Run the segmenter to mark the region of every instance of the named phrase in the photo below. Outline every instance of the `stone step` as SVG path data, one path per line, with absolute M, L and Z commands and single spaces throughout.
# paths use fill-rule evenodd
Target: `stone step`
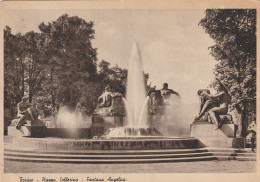
M 22 157 L 29 158 L 47 158 L 52 159 L 50 158 L 57 159 L 94 159 L 98 160 L 109 159 L 119 160 L 124 159 L 149 159 L 168 158 L 181 158 L 186 157 L 184 158 L 191 157 L 197 157 L 208 156 L 212 156 L 212 154 L 208 152 L 198 153 L 175 154 L 155 154 L 145 155 L 141 154 L 137 155 L 76 155 L 68 154 L 70 155 L 64 154 L 47 154 L 41 153 L 43 154 L 27 153 L 22 153 L 22 154 L 18 152 L 6 152 L 4 153 L 5 157 L 8 156 Z
M 227 148 L 208 148 L 206 149 L 214 155 L 218 160 L 231 160 L 248 161 L 256 161 L 257 157 L 256 152 L 253 152 L 249 149 L 244 149 L 246 148 L 241 149 Z
M 223 161 L 227 160 L 231 160 L 246 161 L 256 161 L 256 157 L 251 157 L 237 156 L 223 156 L 219 155 L 221 156 L 217 156 L 213 155 L 217 158 L 217 160 Z
M 68 151 L 64 150 L 60 151 L 61 150 L 41 150 L 21 148 L 16 147 L 9 145 L 5 145 L 4 154 L 6 160 L 34 162 L 76 163 L 140 163 L 147 163 L 170 162 L 186 162 L 208 160 L 227 160 L 256 161 L 256 154 L 246 149 L 205 148 L 193 149 L 178 149 L 156 150 L 124 150 L 126 151 L 118 150 L 93 150 L 87 151 L 83 150 L 79 151 L 73 150 Z
M 191 151 L 193 150 L 179 151 L 172 151 L 166 152 L 162 151 L 152 152 L 154 151 L 144 152 L 128 151 L 124 153 L 123 153 L 116 151 L 112 151 L 108 153 L 106 152 L 87 153 L 83 152 L 75 152 L 69 151 L 65 152 L 51 151 L 34 151 L 22 150 L 24 151 L 18 150 L 11 150 L 5 149 L 5 153 L 3 153 L 7 156 L 22 156 L 41 157 L 45 158 L 46 155 L 46 157 L 57 158 L 64 158 L 68 157 L 75 158 L 157 158 L 178 157 L 187 156 L 191 157 L 196 156 L 201 156 L 212 155 L 218 157 L 218 156 L 235 157 L 249 157 L 257 159 L 256 158 L 256 153 L 251 153 L 247 152 L 241 153 L 234 153 L 231 151 L 222 152 L 202 150 L 197 150 Z
M 237 157 L 235 156 L 244 157 L 251 157 L 256 158 L 256 153 L 235 153 L 221 152 L 210 152 L 215 156 L 230 156 Z
M 226 152 L 241 153 L 250 153 L 255 154 L 255 152 L 252 152 L 250 148 L 218 148 L 220 147 L 216 148 L 208 147 L 206 148 L 208 151 L 217 152 Z
M 40 162 L 57 163 L 83 163 L 96 164 L 100 164 L 123 163 L 154 163 L 181 162 L 203 161 L 214 160 L 216 160 L 216 158 L 212 156 L 192 157 L 172 158 L 167 158 L 147 159 L 117 159 L 119 160 L 111 159 L 103 159 L 99 160 L 95 159 L 61 159 L 55 158 L 57 159 L 47 158 L 39 158 L 23 157 L 7 156 L 6 155 L 5 160 L 16 161 L 36 162 Z
M 36 149 L 28 148 L 15 147 L 11 145 L 5 145 L 5 147 L 4 151 L 7 152 L 31 153 L 42 154 L 40 153 L 49 154 L 53 154 L 82 155 L 144 155 L 163 154 L 178 154 L 193 153 L 197 153 L 206 152 L 208 151 L 204 148 L 192 149 L 175 149 L 155 150 L 123 150 L 125 151 L 119 150 L 48 150 L 44 149 L 40 150 Z

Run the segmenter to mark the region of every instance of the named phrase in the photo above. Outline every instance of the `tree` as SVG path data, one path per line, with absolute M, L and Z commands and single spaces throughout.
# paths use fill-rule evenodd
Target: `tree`
M 5 98 L 4 103 L 5 107 L 6 107 L 10 108 L 15 106 L 17 102 L 19 102 L 24 93 L 24 58 L 25 56 L 23 46 L 24 48 L 24 42 L 21 34 L 13 35 L 10 27 L 6 26 L 4 30 L 4 96 Z
M 32 31 L 27 33 L 23 36 L 23 38 L 25 43 L 24 46 L 24 50 L 23 50 L 25 54 L 24 63 L 25 72 L 24 74 L 25 78 L 24 83 L 27 84 L 28 91 L 27 92 L 29 95 L 29 101 L 31 102 L 33 97 L 36 93 L 42 89 L 41 86 L 42 81 L 45 79 L 45 76 L 42 74 L 44 70 L 43 68 L 44 64 L 44 60 L 42 55 L 43 53 L 42 48 L 44 40 L 44 37 L 40 34 Z
M 41 23 L 39 26 L 40 31 L 45 37 L 45 53 L 48 64 L 46 64 L 47 78 L 44 85 L 45 93 L 51 93 L 52 105 L 55 105 L 56 100 L 65 102 L 71 105 L 75 105 L 80 95 L 82 95 L 81 88 L 84 88 L 84 85 L 92 82 L 95 78 L 97 74 L 96 69 L 97 55 L 96 50 L 92 46 L 91 40 L 94 39 L 94 35 L 93 22 L 88 22 L 76 16 L 70 17 L 66 14 L 58 18 L 57 20 L 47 24 Z
M 4 68 L 5 76 L 5 107 L 13 107 L 20 101 L 24 93 L 28 93 L 30 101 L 39 102 L 44 106 L 47 115 L 51 114 L 52 110 L 62 102 L 73 109 L 79 101 L 83 105 L 87 114 L 92 114 L 97 104 L 97 99 L 102 93 L 108 84 L 116 91 L 125 95 L 126 89 L 127 70 L 121 68 L 117 65 L 111 67 L 109 62 L 102 60 L 97 67 L 97 49 L 92 47 L 92 41 L 94 38 L 94 24 L 92 21 L 88 22 L 76 16 L 72 17 L 66 14 L 59 17 L 57 20 L 50 23 L 41 23 L 39 26 L 40 33 L 30 31 L 21 36 L 21 34 L 13 35 L 10 27 L 6 27 L 4 31 L 4 59 L 5 64 Z M 144 74 L 147 83 L 150 74 Z
M 110 63 L 104 60 L 102 60 L 99 64 L 98 69 L 99 67 L 99 79 L 103 86 L 103 90 L 104 89 L 106 85 L 110 85 L 116 92 L 120 92 L 121 94 L 125 95 L 126 91 L 127 71 L 128 70 L 120 68 L 117 64 L 116 66 L 110 67 Z
M 209 9 L 205 11 L 205 16 L 199 23 L 216 43 L 209 48 L 212 56 L 218 61 L 215 67 L 214 73 L 217 78 L 226 86 L 228 91 L 231 96 L 231 109 L 234 109 L 239 115 L 240 120 L 238 122 L 239 131 L 238 136 L 245 136 L 249 119 L 251 120 L 255 119 L 256 111 L 256 10 L 250 9 L 236 9 L 232 10 L 222 9 Z
M 24 35 L 19 34 L 13 35 L 10 28 L 6 26 L 4 33 L 5 40 L 4 47 L 4 53 L 5 51 L 4 59 L 5 64 L 4 68 L 5 76 L 5 102 L 8 107 L 15 107 L 16 103 L 20 101 L 22 96 L 26 93 L 30 94 L 29 95 L 29 100 L 31 103 L 33 95 L 40 89 L 40 82 L 44 79 L 41 77 L 42 67 L 42 61 L 40 51 L 40 44 L 41 38 L 40 34 L 33 32 L 29 32 Z

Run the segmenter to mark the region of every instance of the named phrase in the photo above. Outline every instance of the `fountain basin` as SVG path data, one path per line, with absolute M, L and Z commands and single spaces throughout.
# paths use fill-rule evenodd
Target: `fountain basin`
M 106 139 L 80 139 L 56 138 L 52 137 L 42 138 L 20 137 L 13 137 L 8 139 L 8 143 L 14 146 L 23 148 L 40 149 L 69 150 L 146 150 L 169 149 L 186 149 L 206 147 L 199 140 L 192 138 L 163 138 L 165 137 L 159 138 L 140 138 L 118 139 L 112 139 L 114 140 Z
M 119 139 L 126 138 L 139 138 L 137 139 L 144 138 L 161 138 L 162 134 L 155 128 L 147 127 L 118 127 L 116 128 L 111 128 L 106 131 L 101 137 L 101 138 L 108 139 L 114 139 L 121 138 Z

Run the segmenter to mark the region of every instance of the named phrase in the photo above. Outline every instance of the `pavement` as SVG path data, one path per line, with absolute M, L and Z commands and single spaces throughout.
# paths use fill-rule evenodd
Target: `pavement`
M 55 163 L 44 163 L 26 162 L 10 161 L 4 160 L 4 167 L 5 165 L 4 172 L 7 173 L 255 173 L 256 169 L 257 161 L 238 161 L 234 160 L 222 161 L 209 161 L 187 162 L 163 163 L 135 164 L 79 164 Z

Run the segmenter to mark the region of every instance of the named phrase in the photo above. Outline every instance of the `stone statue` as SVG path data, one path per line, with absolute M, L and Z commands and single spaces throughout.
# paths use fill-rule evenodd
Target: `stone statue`
M 76 106 L 75 108 L 75 112 L 78 113 L 83 113 L 85 111 L 84 107 L 82 103 L 84 101 L 79 101 Z
M 163 89 L 159 90 L 157 90 L 153 89 L 148 92 L 148 96 L 150 97 L 150 110 L 149 108 L 150 114 L 165 114 L 165 112 L 166 110 L 170 112 L 175 108 L 176 109 L 177 107 L 180 103 L 180 95 L 176 92 L 171 89 L 168 88 L 168 84 L 166 83 L 163 84 Z M 176 106 L 176 108 L 174 107 Z
M 123 98 L 122 94 L 121 94 L 117 92 L 112 92 L 111 97 L 112 95 L 112 103 L 110 109 L 110 115 L 115 116 L 124 116 L 125 114 L 125 108 L 123 100 Z
M 163 104 L 163 96 L 162 98 L 160 90 L 151 90 L 148 93 L 149 98 L 150 96 L 150 105 L 149 110 L 150 114 L 157 114 L 162 113 L 163 109 L 164 111 Z
M 152 90 L 148 92 L 149 97 L 150 95 L 151 101 L 151 105 L 156 106 L 162 106 L 163 104 L 163 99 L 159 90 Z
M 98 105 L 94 112 L 94 115 L 113 116 L 120 116 L 125 115 L 125 112 L 123 99 L 122 94 L 118 93 L 113 90 L 108 86 L 105 88 L 105 92 L 98 98 Z
M 217 93 L 215 95 L 211 95 L 208 89 L 202 89 L 198 91 L 198 94 L 201 98 L 201 104 L 200 111 L 199 115 L 194 119 L 197 120 L 201 120 L 212 122 L 218 126 L 219 129 L 223 124 L 222 120 L 228 120 L 233 119 L 227 116 L 228 108 L 230 97 L 226 90 L 224 86 L 219 82 L 216 86 Z M 222 119 L 220 117 L 222 114 Z M 224 114 L 225 117 L 223 117 Z
M 172 95 L 177 96 L 179 97 L 180 95 L 176 92 L 171 89 L 168 89 L 168 83 L 164 83 L 163 85 L 163 89 L 161 91 L 161 95 L 163 98 L 163 103 L 166 105 L 170 105 L 172 104 L 171 97 Z
M 17 104 L 17 108 L 18 112 L 17 117 L 18 115 L 19 119 L 16 125 L 16 129 L 18 129 L 19 130 L 23 124 L 24 124 L 26 120 L 29 120 L 34 121 L 38 119 L 39 114 L 38 112 L 35 104 L 31 103 L 28 102 L 28 96 L 23 96 L 22 99 L 22 101 Z
M 217 100 L 213 100 L 206 97 L 205 94 L 206 92 L 206 94 L 210 94 L 210 91 L 207 89 L 199 89 L 197 93 L 198 97 L 199 95 L 200 101 L 200 108 L 199 113 L 200 113 L 198 117 L 196 117 L 197 120 L 206 121 L 208 121 L 208 116 L 209 112 L 208 114 L 209 109 L 210 109 L 217 106 L 218 105 Z M 206 106 L 207 104 L 207 108 L 203 110 L 205 111 L 203 113 L 202 111 L 204 106 Z
M 92 124 L 90 129 L 91 131 L 91 135 L 95 137 L 92 138 L 96 138 L 104 134 L 104 131 L 106 131 L 110 128 L 118 127 L 122 127 L 125 120 L 124 121 L 125 111 L 125 105 L 124 100 L 122 94 L 117 92 L 113 89 L 109 87 L 106 87 L 105 92 L 98 98 L 99 104 L 95 110 L 92 117 Z
M 108 85 L 105 89 L 104 93 L 98 98 L 99 106 L 102 107 L 110 107 L 112 103 L 112 98 L 111 93 L 112 95 L 110 87 Z

